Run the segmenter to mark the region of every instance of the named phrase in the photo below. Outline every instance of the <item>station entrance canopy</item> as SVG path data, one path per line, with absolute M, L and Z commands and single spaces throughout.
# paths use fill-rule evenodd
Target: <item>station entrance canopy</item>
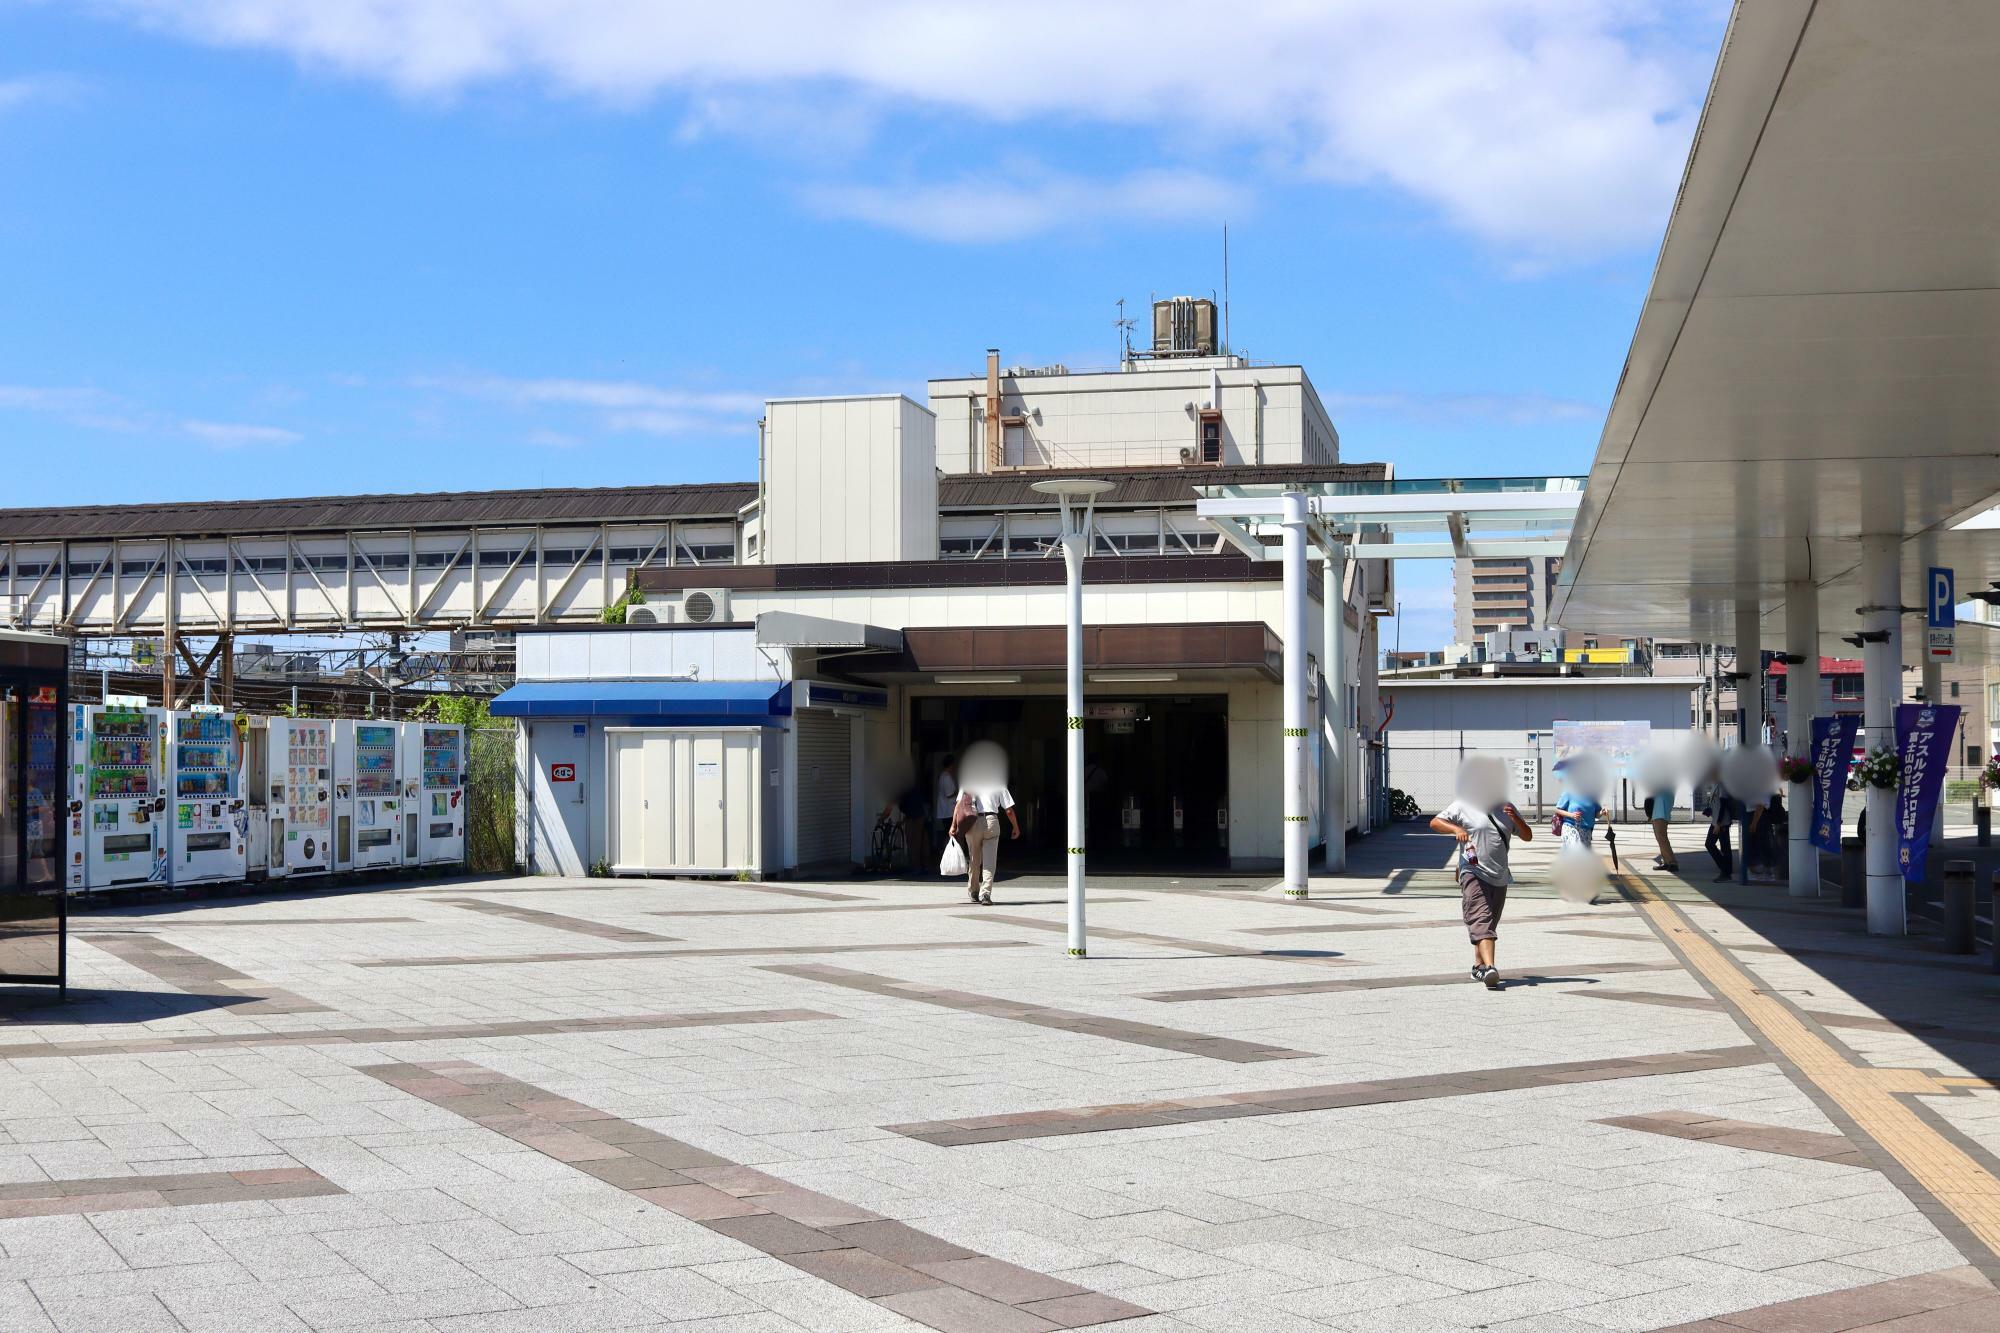
M 1282 665 L 1284 789 L 1284 890 L 1293 897 L 1307 892 L 1306 778 L 1308 771 L 1308 669 L 1306 647 L 1307 547 L 1325 564 L 1321 601 L 1320 773 L 1321 828 L 1339 828 L 1334 812 L 1344 809 L 1345 769 L 1355 749 L 1354 721 L 1348 702 L 1345 597 L 1347 560 L 1442 559 L 1557 555 L 1563 547 L 1583 495 L 1581 478 L 1559 477 L 1396 480 L 1198 487 L 1197 514 L 1253 560 L 1280 559 L 1284 586 Z M 1328 839 L 1324 860 L 1329 874 L 1345 870 L 1345 846 L 1339 839 Z
M 1762 0 L 1737 6 L 1553 598 L 1553 620 L 1644 635 L 1732 643 L 1762 618 L 1764 642 L 1777 640 L 1790 595 L 1815 590 L 1820 653 L 1853 656 L 1841 640 L 1871 626 L 1871 608 L 1899 581 L 1902 607 L 1922 607 L 1928 566 L 1955 567 L 1961 597 L 2000 577 L 2000 544 L 1983 515 L 2000 494 L 2000 257 L 1991 222 L 2000 209 L 2000 166 L 1990 128 L 2000 121 L 2000 8 L 1986 0 Z M 1863 592 L 1863 537 L 1901 547 L 1885 588 Z M 1988 635 L 1959 635 L 1959 659 L 1983 652 Z M 1901 635 L 1905 662 L 1924 656 L 1923 634 Z
M 1304 495 L 1309 535 L 1322 552 L 1344 544 L 1347 557 L 1359 559 L 1435 559 L 1555 556 L 1562 554 L 1584 491 L 1584 478 L 1489 477 L 1324 483 L 1300 486 L 1236 485 L 1198 487 L 1197 513 L 1253 560 L 1275 559 L 1282 540 L 1285 495 Z

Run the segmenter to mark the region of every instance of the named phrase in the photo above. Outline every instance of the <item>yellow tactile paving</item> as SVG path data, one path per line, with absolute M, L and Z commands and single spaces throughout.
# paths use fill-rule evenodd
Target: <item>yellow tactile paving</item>
M 1621 878 L 1641 912 L 1678 947 L 1691 965 L 1785 1057 L 1801 1070 L 1868 1135 L 1995 1254 L 2000 1256 L 2000 1180 L 1898 1100 L 1897 1094 L 1941 1094 L 1968 1081 L 1933 1077 L 1920 1071 L 1859 1066 L 1808 1027 L 1790 1008 L 1763 992 L 1730 954 L 1692 926 L 1677 906 L 1661 896 L 1643 876 L 1627 870 Z

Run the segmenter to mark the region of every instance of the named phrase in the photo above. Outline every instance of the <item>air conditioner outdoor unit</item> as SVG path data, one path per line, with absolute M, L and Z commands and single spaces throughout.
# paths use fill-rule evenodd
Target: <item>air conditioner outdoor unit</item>
M 727 622 L 729 618 L 727 589 L 686 589 L 678 595 L 678 621 L 685 623 L 699 624 Z
M 627 624 L 652 624 L 661 623 L 661 617 L 652 607 L 643 605 L 634 605 L 627 608 L 625 619 Z

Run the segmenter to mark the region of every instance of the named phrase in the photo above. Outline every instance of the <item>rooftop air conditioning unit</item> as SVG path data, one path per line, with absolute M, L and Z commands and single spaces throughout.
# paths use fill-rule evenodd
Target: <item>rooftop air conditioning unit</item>
M 652 607 L 644 605 L 631 605 L 626 609 L 625 624 L 642 624 L 647 625 L 661 623 L 661 617 Z
M 680 593 L 678 603 L 678 618 L 681 622 L 694 624 L 723 623 L 729 620 L 728 590 L 718 589 L 687 589 Z

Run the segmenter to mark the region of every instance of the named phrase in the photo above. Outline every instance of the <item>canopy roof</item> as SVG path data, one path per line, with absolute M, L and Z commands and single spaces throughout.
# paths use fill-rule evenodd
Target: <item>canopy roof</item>
M 1785 582 L 1808 579 L 1820 589 L 1821 652 L 1840 655 L 1839 637 L 1860 628 L 1859 539 L 1865 532 L 1904 538 L 1904 604 L 1918 607 L 1928 564 L 1955 566 L 1962 593 L 2000 577 L 2000 544 L 1989 531 L 1954 529 L 1993 505 L 2000 483 L 2000 272 L 2000 160 L 1991 143 L 2000 115 L 2000 7 L 1987 0 L 1760 0 L 1736 9 L 1648 296 L 1607 421 L 1552 606 L 1555 621 L 1667 637 L 1733 641 L 1736 604 L 1754 597 L 1765 615 L 1764 643 L 1780 643 Z M 1922 634 L 1905 633 L 1906 656 L 1922 655 Z

